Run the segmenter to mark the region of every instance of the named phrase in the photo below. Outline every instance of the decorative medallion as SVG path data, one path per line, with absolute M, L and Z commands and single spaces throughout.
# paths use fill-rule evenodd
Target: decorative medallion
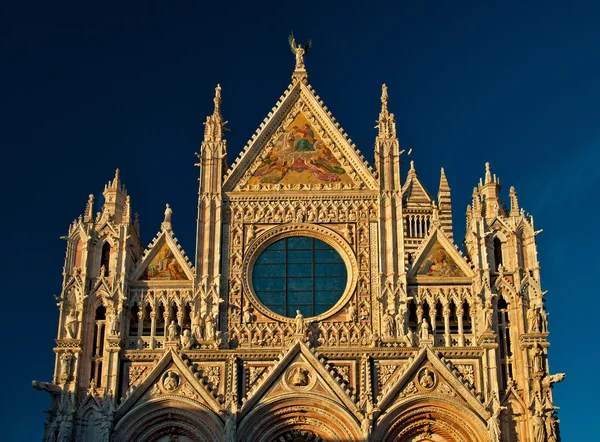
M 162 386 L 165 392 L 173 392 L 177 390 L 180 386 L 180 378 L 178 374 L 173 371 L 168 371 L 163 375 L 162 380 Z
M 290 367 L 284 376 L 285 382 L 288 386 L 294 390 L 304 391 L 312 389 L 316 381 L 316 376 L 306 364 L 301 363 L 297 363 L 290 366 Z
M 417 378 L 419 386 L 425 390 L 430 391 L 434 389 L 437 383 L 436 375 L 429 368 L 425 367 L 418 372 Z

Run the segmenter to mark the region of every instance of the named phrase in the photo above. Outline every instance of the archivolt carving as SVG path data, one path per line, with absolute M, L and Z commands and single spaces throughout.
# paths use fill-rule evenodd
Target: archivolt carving
M 270 442 L 293 430 L 307 430 L 324 440 L 363 440 L 357 418 L 343 407 L 328 398 L 295 392 L 268 402 L 258 404 L 243 418 L 238 427 L 237 437 L 239 441 Z
M 341 236 L 330 229 L 318 225 L 301 223 L 291 223 L 278 226 L 268 230 L 255 240 L 250 246 L 243 259 L 242 270 L 244 291 L 250 298 L 253 304 L 263 315 L 281 322 L 292 322 L 294 318 L 289 318 L 276 314 L 262 305 L 254 293 L 251 282 L 253 265 L 261 252 L 272 243 L 283 238 L 297 236 L 310 236 L 328 243 L 341 255 L 345 262 L 348 270 L 348 278 L 344 293 L 332 309 L 320 315 L 310 318 L 313 321 L 320 321 L 339 311 L 349 300 L 356 288 L 358 276 L 358 265 L 352 248 Z
M 477 442 L 487 440 L 487 434 L 485 425 L 481 418 L 459 402 L 450 398 L 425 394 L 411 397 L 392 406 L 377 424 L 373 439 L 384 442 L 390 441 L 408 441 L 412 438 L 425 432 L 441 436 L 449 442 Z
M 216 414 L 198 402 L 187 399 L 164 398 L 147 403 L 137 407 L 131 411 L 116 424 L 113 442 L 150 442 L 156 440 L 154 436 L 168 428 L 174 428 L 182 434 L 194 440 L 210 442 L 223 440 L 223 424 Z

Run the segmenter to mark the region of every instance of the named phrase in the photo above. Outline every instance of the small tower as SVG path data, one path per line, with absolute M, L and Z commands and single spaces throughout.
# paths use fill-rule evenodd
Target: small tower
M 449 239 L 453 241 L 452 218 L 452 212 L 450 188 L 445 173 L 444 168 L 441 168 L 440 182 L 439 186 L 438 195 L 439 222 L 442 230 Z
M 196 281 L 198 289 L 214 286 L 218 294 L 220 291 L 220 278 L 222 227 L 222 183 L 224 174 L 227 169 L 227 156 L 226 141 L 223 137 L 225 123 L 221 115 L 221 88 L 218 84 L 215 91 L 213 115 L 208 116 L 205 123 L 204 138 L 201 147 L 198 166 L 200 167 L 196 254 Z
M 382 275 L 381 287 L 389 287 L 388 293 L 401 293 L 401 287 L 406 288 L 406 274 L 404 254 L 404 239 L 402 197 L 402 189 L 400 171 L 400 157 L 401 153 L 398 139 L 396 133 L 396 125 L 394 114 L 388 111 L 388 92 L 387 85 L 382 84 L 381 109 L 378 121 L 378 133 L 375 144 L 375 159 L 379 182 L 382 204 L 380 211 L 381 222 L 380 220 L 382 243 L 381 267 Z M 390 295 L 386 302 L 385 311 L 396 314 L 401 300 L 395 299 Z

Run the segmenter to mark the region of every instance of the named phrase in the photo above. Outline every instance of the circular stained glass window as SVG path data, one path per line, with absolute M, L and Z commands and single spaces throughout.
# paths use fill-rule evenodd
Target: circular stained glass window
M 280 315 L 292 318 L 296 316 L 296 310 L 300 310 L 303 316 L 310 317 L 322 314 L 333 307 L 341 297 L 347 284 L 347 268 L 340 254 L 330 245 L 320 240 L 309 237 L 288 237 L 275 242 L 266 248 L 259 256 L 254 265 L 252 272 L 252 284 L 257 297 L 268 309 Z

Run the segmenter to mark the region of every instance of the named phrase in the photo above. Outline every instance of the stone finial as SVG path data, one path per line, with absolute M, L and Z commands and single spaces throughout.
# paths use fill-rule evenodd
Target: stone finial
M 382 105 L 378 121 L 377 120 L 378 126 L 377 127 L 379 130 L 378 137 L 383 138 L 396 138 L 396 125 L 395 118 L 393 113 L 389 113 L 388 106 L 388 98 L 389 98 L 387 85 L 383 83 L 382 88 L 381 103 Z
M 93 213 L 94 195 L 90 194 L 87 202 L 84 214 L 84 222 L 88 222 L 92 221 L 93 217 Z
M 486 161 L 485 165 L 486 169 L 485 178 L 485 184 L 488 184 L 492 182 L 492 179 L 490 167 L 490 163 Z
M 510 216 L 513 217 L 519 216 L 519 207 L 518 200 L 514 186 L 511 186 L 510 189 L 509 193 L 510 203 Z
M 204 124 L 205 128 L 204 133 L 204 141 L 212 141 L 217 142 L 222 141 L 223 137 L 222 138 L 225 123 L 222 118 L 220 108 L 222 100 L 221 97 L 221 87 L 219 83 L 215 89 L 214 106 L 213 114 L 207 117 Z

